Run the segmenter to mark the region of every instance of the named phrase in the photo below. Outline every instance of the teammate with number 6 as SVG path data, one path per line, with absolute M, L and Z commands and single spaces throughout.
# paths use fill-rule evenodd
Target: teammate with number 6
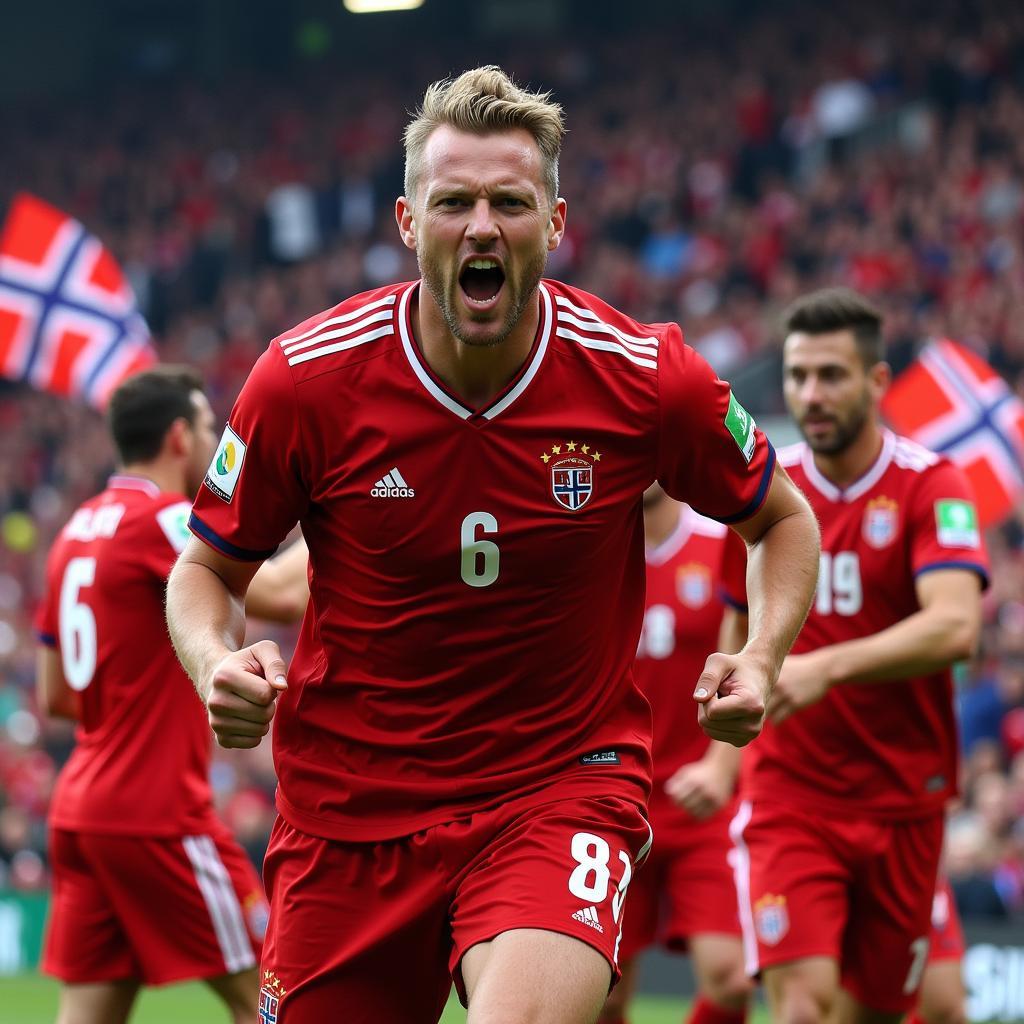
M 185 367 L 157 367 L 129 378 L 112 394 L 108 418 L 122 467 L 103 491 L 76 510 L 54 544 L 47 565 L 47 591 L 36 620 L 40 640 L 37 679 L 40 706 L 49 713 L 78 721 L 77 745 L 61 773 L 51 801 L 49 851 L 55 885 L 41 968 L 63 981 L 57 1024 L 119 1024 L 127 1019 L 140 986 L 200 977 L 225 1001 L 235 1024 L 250 1024 L 257 1018 L 257 965 L 268 910 L 259 881 L 245 854 L 214 814 L 208 776 L 211 743 L 205 716 L 169 643 L 163 618 L 166 579 L 188 536 L 189 505 L 216 445 L 213 415 L 197 375 Z
M 946 802 L 956 791 L 957 747 L 949 665 L 972 654 L 978 638 L 987 564 L 968 481 L 954 464 L 883 428 L 878 405 L 889 380 L 879 314 L 865 298 L 837 287 L 799 299 L 787 313 L 783 359 L 785 400 L 805 439 L 778 455 L 811 502 L 823 529 L 816 600 L 771 695 L 765 732 L 743 756 L 740 808 L 731 826 L 748 970 L 762 973 L 774 1020 L 783 1024 L 898 1022 L 914 1004 L 926 965 Z M 743 553 L 727 541 L 722 581 L 732 603 L 743 609 Z M 746 634 L 735 612 L 725 627 Z
M 167 622 L 223 746 L 253 747 L 273 725 L 279 814 L 264 867 L 272 913 L 262 968 L 261 1013 L 284 1024 L 314 1024 L 337 1019 L 393 1024 L 434 1024 L 455 981 L 472 1023 L 590 1024 L 617 974 L 618 941 L 629 882 L 652 841 L 644 810 L 650 786 L 650 710 L 630 675 L 643 613 L 644 547 L 641 496 L 651 482 L 737 529 L 753 549 L 751 641 L 739 656 L 714 655 L 693 690 L 706 732 L 741 746 L 759 733 L 766 694 L 810 601 L 817 562 L 817 529 L 806 503 L 775 463 L 769 441 L 673 324 L 642 325 L 584 292 L 542 278 L 547 257 L 561 242 L 567 206 L 557 193 L 562 109 L 490 66 L 432 86 L 406 133 L 406 194 L 395 203 L 399 235 L 418 258 L 422 278 L 351 297 L 272 341 L 243 388 L 189 520 L 194 535 L 169 581 Z M 299 520 L 310 552 L 310 601 L 290 667 L 269 643 L 243 646 L 242 599 L 254 571 Z

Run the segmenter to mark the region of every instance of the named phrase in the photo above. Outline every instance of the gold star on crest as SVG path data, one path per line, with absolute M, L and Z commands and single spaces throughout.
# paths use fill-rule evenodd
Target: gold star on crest
M 600 452 L 595 452 L 593 456 L 594 461 L 596 462 L 600 461 L 602 457 Z
M 553 454 L 561 454 L 561 445 L 553 445 L 551 450 Z
M 578 444 L 574 441 L 569 441 L 566 446 L 567 450 L 571 452 L 576 450 Z
M 589 445 L 583 443 L 580 450 L 583 455 L 587 455 L 589 452 Z
M 550 461 L 551 457 L 548 453 L 543 453 L 540 457 L 546 465 Z
M 278 998 L 285 996 L 286 992 L 279 978 L 272 972 L 268 970 L 263 972 L 263 983 L 262 987 Z

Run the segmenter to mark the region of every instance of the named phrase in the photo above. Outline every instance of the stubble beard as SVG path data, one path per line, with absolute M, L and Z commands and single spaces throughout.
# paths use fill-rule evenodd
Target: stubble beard
M 801 431 L 806 442 L 814 453 L 824 455 L 838 455 L 846 451 L 859 437 L 867 422 L 870 405 L 870 398 L 866 392 L 860 402 L 850 412 L 847 418 L 837 419 L 833 436 L 827 439 L 815 440 L 808 436 L 801 424 Z
M 417 260 L 422 280 L 433 298 L 451 334 L 463 344 L 476 348 L 488 348 L 497 346 L 506 340 L 518 323 L 534 295 L 544 272 L 547 260 L 547 251 L 540 252 L 526 264 L 520 277 L 520 288 L 512 293 L 512 303 L 508 313 L 493 335 L 485 337 L 467 335 L 457 313 L 455 291 L 460 287 L 456 276 L 449 287 L 446 283 L 443 271 L 417 250 Z M 506 278 L 503 287 L 512 289 L 511 280 Z

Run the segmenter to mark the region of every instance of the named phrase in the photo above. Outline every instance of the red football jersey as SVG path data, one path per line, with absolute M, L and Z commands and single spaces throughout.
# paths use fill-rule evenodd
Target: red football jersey
M 817 470 L 809 447 L 802 443 L 780 450 L 779 459 L 810 501 L 822 527 L 822 552 L 815 603 L 793 648 L 795 654 L 877 633 L 919 611 L 914 581 L 926 571 L 961 567 L 987 579 L 987 561 L 967 480 L 954 464 L 910 441 L 885 430 L 880 455 L 865 475 L 842 491 Z M 821 702 L 796 713 L 777 727 L 770 723 L 744 756 L 741 790 L 746 798 L 787 801 L 844 812 L 853 808 L 869 814 L 904 817 L 935 813 L 956 792 L 957 736 L 949 669 L 921 678 L 834 686 Z M 743 546 L 728 540 L 722 567 L 726 600 L 741 607 L 745 599 Z
M 197 536 L 232 558 L 263 559 L 299 520 L 311 554 L 311 599 L 274 727 L 279 810 L 295 828 L 328 838 L 380 839 L 408 834 L 557 782 L 564 795 L 593 792 L 595 771 L 609 778 L 603 790 L 643 802 L 650 785 L 650 711 L 631 673 L 643 613 L 644 559 L 641 493 L 657 477 L 669 493 L 722 520 L 746 518 L 761 506 L 772 476 L 775 452 L 704 361 L 684 344 L 677 325 L 640 325 L 593 297 L 552 281 L 539 287 L 540 324 L 530 353 L 516 379 L 484 409 L 470 409 L 431 373 L 412 334 L 410 315 L 419 283 L 390 286 L 347 300 L 275 340 L 254 368 L 236 404 L 189 523 Z
M 647 595 L 644 619 L 635 666 L 636 682 L 651 704 L 653 717 L 652 751 L 654 766 L 651 810 L 662 807 L 682 813 L 664 792 L 664 784 L 681 765 L 701 759 L 710 741 L 698 724 L 697 706 L 691 695 L 709 654 L 716 650 L 723 605 L 719 594 L 718 576 L 727 527 L 699 515 L 685 505 L 680 507 L 678 528 L 658 546 L 647 550 Z
M 54 827 L 71 830 L 140 835 L 172 835 L 207 832 L 213 808 L 208 780 L 210 737 L 205 711 L 173 651 L 164 619 L 165 580 L 186 540 L 189 503 L 181 494 L 162 493 L 150 480 L 122 475 L 111 478 L 105 491 L 81 505 L 58 536 L 48 558 L 46 594 L 35 621 L 41 642 L 59 649 L 67 684 L 79 693 L 82 708 L 76 746 L 59 777 L 51 802 L 50 819 Z

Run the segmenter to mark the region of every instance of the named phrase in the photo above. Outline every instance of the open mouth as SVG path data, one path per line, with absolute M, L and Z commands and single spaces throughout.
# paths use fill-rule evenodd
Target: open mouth
M 496 260 L 489 258 L 473 258 L 466 263 L 459 277 L 460 286 L 467 299 L 474 305 L 490 305 L 498 296 L 504 283 L 505 277 L 502 267 Z

